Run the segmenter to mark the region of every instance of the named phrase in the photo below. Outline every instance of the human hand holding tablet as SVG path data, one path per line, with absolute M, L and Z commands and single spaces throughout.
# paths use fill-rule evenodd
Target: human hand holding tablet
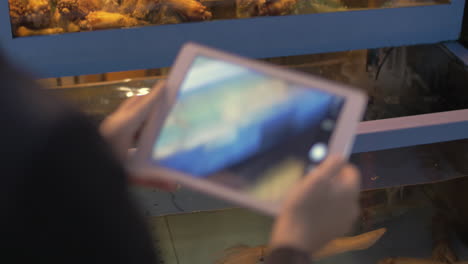
M 353 143 L 354 132 L 365 108 L 366 98 L 360 91 L 324 80 L 235 56 L 194 44 L 187 44 L 181 51 L 167 81 L 164 96 L 151 114 L 138 144 L 138 148 L 129 167 L 141 180 L 162 179 L 179 182 L 191 188 L 270 214 L 276 214 L 284 197 L 290 189 L 308 170 L 312 169 L 330 154 L 347 158 Z

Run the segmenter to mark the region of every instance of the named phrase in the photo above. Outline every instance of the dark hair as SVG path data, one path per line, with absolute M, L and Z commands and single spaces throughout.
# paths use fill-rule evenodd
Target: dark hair
M 0 114 L 0 124 L 8 124 L 8 122 L 16 122 L 23 119 L 32 124 L 39 124 L 43 116 L 50 116 L 50 114 L 57 111 L 57 107 L 65 106 L 58 100 L 54 100 L 51 95 L 45 92 L 34 80 L 31 75 L 23 70 L 17 65 L 9 61 L 8 56 L 0 48 Z
M 4 52 L 0 48 L 0 89 L 2 96 L 1 97 L 6 97 L 2 95 L 5 95 L 6 95 L 12 99 L 20 95 L 27 97 L 25 93 L 32 92 L 32 90 L 37 90 L 37 85 L 29 75 L 21 70 L 20 70 L 18 66 L 11 62 Z M 1 104 L 6 103 L 8 104 L 10 100 L 2 100 Z

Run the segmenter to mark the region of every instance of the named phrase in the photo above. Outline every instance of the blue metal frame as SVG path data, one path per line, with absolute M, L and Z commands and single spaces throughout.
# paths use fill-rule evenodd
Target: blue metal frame
M 444 43 L 444 46 L 456 57 L 466 66 L 468 66 L 468 49 L 466 49 L 463 45 L 458 42 L 453 41 L 453 42 Z
M 468 138 L 468 121 L 464 121 L 441 125 L 436 125 L 429 127 L 421 127 L 396 131 L 390 130 L 375 133 L 361 134 L 357 135 L 356 141 L 352 151 L 352 153 L 358 153 L 383 150 L 420 145 L 464 139 Z
M 254 58 L 272 57 L 393 46 L 397 46 L 437 42 L 457 39 L 460 33 L 464 4 L 464 0 L 454 0 L 450 4 L 403 8 L 393 8 L 317 14 L 228 20 L 122 29 L 22 38 L 12 38 L 8 12 L 8 1 L 0 1 L 0 39 L 3 46 L 16 62 L 28 67 L 37 73 L 39 77 L 52 77 L 89 74 L 126 70 L 155 68 L 169 66 L 183 43 L 193 41 Z
M 464 139 L 468 138 L 468 109 L 466 110 L 461 110 L 422 115 L 418 115 L 398 118 L 386 119 L 374 121 L 362 122 L 359 127 L 352 153 L 358 153 L 405 147 L 442 142 Z

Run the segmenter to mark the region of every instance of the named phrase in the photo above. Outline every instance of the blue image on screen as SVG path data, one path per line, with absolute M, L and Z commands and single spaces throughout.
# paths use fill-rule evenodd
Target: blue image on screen
M 331 106 L 336 104 L 336 97 L 330 94 L 278 80 L 244 67 L 205 57 L 198 57 L 191 67 L 182 85 L 178 100 L 165 123 L 160 136 L 154 147 L 153 158 L 160 165 L 199 177 L 204 177 L 250 158 L 262 152 L 271 150 L 286 139 L 291 138 L 313 128 L 320 129 L 321 122 L 329 116 Z

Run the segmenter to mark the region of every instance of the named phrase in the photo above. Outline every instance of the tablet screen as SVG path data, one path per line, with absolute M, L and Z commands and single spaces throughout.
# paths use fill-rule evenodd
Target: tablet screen
M 153 161 L 160 165 L 189 174 L 194 177 L 212 181 L 247 192 L 261 199 L 270 200 L 281 199 L 288 187 L 304 175 L 306 171 L 327 157 L 328 144 L 344 102 L 344 98 L 319 90 L 279 79 L 246 67 L 204 56 L 198 56 L 193 61 L 181 86 L 177 101 L 166 121 L 152 152 Z

